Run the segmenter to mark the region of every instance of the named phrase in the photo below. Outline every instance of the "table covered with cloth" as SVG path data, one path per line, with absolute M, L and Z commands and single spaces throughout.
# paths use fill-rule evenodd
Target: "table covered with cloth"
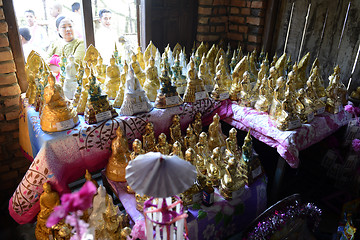
M 341 127 L 348 124 L 349 120 L 351 120 L 351 114 L 345 111 L 343 111 L 337 114 L 324 113 L 316 116 L 314 118 L 310 123 L 304 124 L 299 128 L 288 131 L 282 131 L 276 128 L 275 122 L 271 120 L 268 114 L 264 112 L 260 112 L 250 107 L 242 107 L 236 104 L 231 104 L 233 115 L 222 120 L 235 127 L 244 131 L 251 129 L 251 135 L 271 147 L 276 148 L 280 156 L 293 168 L 297 168 L 299 164 L 299 151 L 303 150 L 320 141 L 332 134 Z
M 145 133 L 145 126 L 148 121 L 153 123 L 156 138 L 162 132 L 168 135 L 172 117 L 175 113 L 180 116 L 180 122 L 183 132 L 194 119 L 196 112 L 201 112 L 203 117 L 203 125 L 211 124 L 214 113 L 218 113 L 222 119 L 231 115 L 231 101 L 225 101 L 220 102 L 210 99 L 200 100 L 195 103 L 185 103 L 182 105 L 165 109 L 158 109 L 154 108 L 151 112 L 139 114 L 135 116 L 119 116 L 106 121 L 91 125 L 86 124 L 83 116 L 79 116 L 80 123 L 75 128 L 60 132 L 52 133 L 47 133 L 41 130 L 40 124 L 39 113 L 35 111 L 34 107 L 29 105 L 24 97 L 22 97 L 22 105 L 21 116 L 19 121 L 20 135 L 20 145 L 29 158 L 34 157 L 33 161 L 31 165 L 9 201 L 9 213 L 18 223 L 23 224 L 30 222 L 35 218 L 40 209 L 39 198 L 43 191 L 42 184 L 46 182 L 50 182 L 54 190 L 62 194 L 70 191 L 68 184 L 85 175 L 86 168 L 91 172 L 98 171 L 105 167 L 111 152 L 111 141 L 116 135 L 115 131 L 119 126 L 122 128 L 130 143 L 136 138 L 143 140 L 141 135 Z
M 261 213 L 267 208 L 267 177 L 263 174 L 256 179 L 250 186 L 246 186 L 240 194 L 236 198 L 229 201 L 224 199 L 215 188 L 214 203 L 212 206 L 208 207 L 198 203 L 189 207 L 187 212 L 188 216 L 187 220 L 188 234 L 189 239 L 193 240 L 202 239 L 210 240 L 215 239 L 225 239 L 242 231 Z M 107 179 L 110 186 L 119 199 L 134 223 L 135 223 L 144 219 L 144 215 L 136 209 L 136 200 L 134 194 L 129 194 L 126 190 L 127 183 L 115 182 Z

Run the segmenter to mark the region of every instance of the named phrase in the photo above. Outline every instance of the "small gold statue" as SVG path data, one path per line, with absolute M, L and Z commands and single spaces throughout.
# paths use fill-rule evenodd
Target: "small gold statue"
M 84 61 L 86 65 L 88 65 L 93 72 L 96 72 L 96 67 L 98 63 L 98 59 L 100 55 L 100 54 L 96 48 L 91 44 L 90 45 L 87 49 L 84 56 L 83 61 Z
M 236 65 L 232 73 L 233 84 L 231 86 L 229 94 L 230 94 L 230 100 L 235 101 L 239 100 L 240 97 L 239 97 L 241 89 L 240 83 L 244 73 L 248 70 L 248 57 L 246 56 L 244 56 Z
M 142 148 L 142 144 L 140 140 L 139 139 L 135 139 L 132 145 L 133 152 L 131 152 L 130 159 L 133 160 L 138 156 L 142 154 L 145 154 L 145 152 Z
M 120 239 L 121 229 L 121 217 L 118 213 L 119 211 L 118 206 L 114 205 L 111 198 L 107 200 L 107 206 L 106 210 L 102 215 L 102 216 L 104 220 L 104 224 L 100 227 L 100 231 L 98 232 L 97 239 L 101 239 L 116 240 Z M 109 196 L 106 197 L 109 198 Z
M 156 151 L 159 152 L 164 155 L 169 155 L 170 153 L 170 147 L 166 140 L 166 135 L 163 133 L 161 133 L 158 138 L 158 144 L 156 146 Z
M 119 67 L 115 64 L 115 58 L 112 56 L 110 59 L 110 67 L 109 65 L 106 69 L 106 81 L 105 81 L 103 89 L 105 94 L 107 95 L 110 100 L 115 99 L 117 92 L 121 83 L 120 76 L 120 71 Z
M 46 182 L 43 185 L 43 191 L 44 191 L 40 196 L 40 212 L 38 213 L 36 226 L 35 231 L 35 233 L 36 239 L 40 239 L 42 240 L 49 239 L 52 234 L 51 228 L 47 228 L 46 225 L 47 220 L 50 215 L 53 211 L 54 207 L 60 205 L 60 201 L 59 194 L 56 192 L 52 190 L 50 183 Z
M 277 128 L 283 131 L 290 130 L 294 129 L 301 126 L 301 122 L 298 116 L 295 112 L 294 105 L 294 101 L 291 95 L 290 89 L 288 88 L 285 94 L 285 98 L 282 104 L 281 112 L 279 116 L 276 121 Z
M 211 152 L 214 148 L 219 147 L 221 150 L 222 151 L 225 149 L 226 145 L 225 138 L 226 138 L 224 134 L 222 133 L 220 119 L 219 115 L 216 113 L 213 118 L 213 122 L 209 125 L 208 133 L 209 137 L 208 141 L 209 143 L 209 148 Z
M 220 150 L 218 147 L 214 149 L 212 154 L 210 164 L 208 165 L 207 172 L 207 176 L 210 181 L 211 181 L 213 186 L 219 186 L 221 177 L 221 169 L 218 165 L 217 162 L 220 157 Z
M 204 84 L 202 80 L 198 78 L 197 73 L 195 66 L 194 60 L 191 57 L 190 64 L 190 68 L 188 71 L 187 80 L 187 84 L 185 92 L 183 98 L 184 102 L 195 102 L 195 101 L 204 99 L 208 98 L 208 94 L 205 90 Z
M 183 95 L 185 91 L 187 83 L 186 81 L 186 77 L 182 74 L 182 71 L 183 67 L 181 66 L 180 65 L 179 55 L 177 55 L 173 66 L 171 67 L 173 75 L 172 76 L 172 80 L 173 84 L 176 88 L 177 91 L 179 95 Z
M 186 136 L 184 138 L 184 142 L 186 149 L 192 148 L 194 149 L 197 142 L 196 135 L 194 133 L 192 128 L 190 124 L 189 123 L 189 127 L 188 125 Z
M 318 59 L 316 58 L 313 63 L 310 73 L 310 77 L 311 75 L 314 79 L 314 84 L 317 96 L 323 100 L 321 101 L 325 101 L 326 95 L 325 87 L 324 86 L 324 82 L 320 72 L 320 68 Z
M 250 74 L 247 70 L 243 75 L 240 84 L 240 92 L 238 95 L 239 99 L 239 105 L 245 107 L 249 107 L 251 106 L 254 99 L 253 100 L 252 90 L 252 86 L 250 80 Z
M 199 165 L 199 169 L 202 174 L 206 174 L 207 170 L 207 166 L 210 164 L 211 160 L 211 151 L 208 146 L 208 137 L 206 133 L 204 132 L 203 132 L 199 135 L 199 139 L 198 143 L 195 146 L 195 150 L 197 154 L 198 158 Z M 203 165 L 203 166 L 200 165 L 204 164 Z
M 334 68 L 334 72 L 329 78 L 329 85 L 326 89 L 327 98 L 326 107 L 326 111 L 335 114 L 341 112 L 343 109 L 343 105 L 346 104 L 347 100 L 347 91 L 344 85 L 340 80 L 340 69 L 338 65 Z
M 272 102 L 269 113 L 270 117 L 274 120 L 278 119 L 277 118 L 281 113 L 281 108 L 284 95 L 284 90 L 285 82 L 284 84 L 284 79 L 282 76 L 278 78 L 276 82 L 276 86 L 274 92 L 274 94 Z
M 85 176 L 85 180 L 87 181 L 91 181 L 96 187 L 97 188 L 99 187 L 98 182 L 93 179 L 91 173 L 87 170 L 89 169 L 86 169 Z
M 306 83 L 306 87 L 305 89 L 306 93 L 309 98 L 313 103 L 314 110 L 314 114 L 317 115 L 324 113 L 326 104 L 321 99 L 317 94 L 317 93 L 315 85 L 315 73 L 313 72 L 309 78 Z M 317 69 L 317 67 L 314 68 Z
M 235 128 L 231 128 L 231 129 L 229 132 L 229 136 L 226 140 L 226 146 L 224 162 L 227 163 L 230 158 L 234 158 L 236 164 L 237 163 L 240 161 L 241 156 L 241 152 L 238 145 L 237 138 L 237 131 Z
M 35 81 L 35 74 L 30 70 L 28 65 L 26 64 L 25 70 L 27 82 L 28 82 L 28 87 L 26 93 L 26 98 L 28 98 L 28 103 L 30 104 L 34 104 L 35 102 L 36 95 L 37 91 L 37 87 Z
M 230 200 L 233 198 L 233 193 L 243 187 L 244 187 L 246 182 L 242 179 L 240 177 L 237 171 L 237 165 L 234 158 L 230 158 L 227 164 L 224 172 L 224 176 L 221 179 L 220 189 L 220 193 L 225 199 Z
M 82 82 L 82 88 L 78 104 L 77 105 L 77 112 L 79 115 L 83 115 L 84 114 L 87 103 L 88 97 L 89 84 L 90 72 L 90 68 L 86 65 L 85 69 L 84 67 L 84 72 Z
M 218 48 L 214 43 L 208 52 L 206 56 L 207 61 L 209 65 L 210 73 L 213 75 L 215 75 L 216 71 L 215 70 L 216 65 L 215 64 L 215 60 L 218 50 Z
M 105 82 L 106 77 L 107 65 L 103 63 L 103 59 L 99 54 L 98 61 L 98 65 L 97 63 L 96 68 L 97 78 L 100 83 L 101 81 L 101 84 L 104 84 Z
M 207 93 L 211 93 L 213 89 L 214 85 L 213 76 L 210 72 L 209 66 L 208 66 L 205 55 L 202 56 L 201 62 L 199 66 L 198 78 L 203 82 L 205 89 Z
M 202 125 L 202 116 L 201 112 L 196 112 L 195 117 L 195 118 L 192 124 L 191 124 L 194 131 L 195 137 L 196 135 L 196 139 L 197 141 L 199 140 L 199 136 L 202 131 L 203 126 Z
M 299 91 L 298 89 L 298 94 L 296 107 L 296 111 L 299 116 L 302 123 L 309 123 L 313 120 L 314 116 L 313 102 L 308 97 L 304 89 L 302 87 Z
M 170 127 L 170 143 L 172 144 L 177 141 L 182 145 L 183 149 L 184 149 L 185 146 L 184 143 L 181 131 L 180 119 L 179 115 L 175 114 L 172 118 L 172 123 Z
M 227 65 L 225 63 L 225 57 L 221 56 L 219 60 L 219 62 L 217 66 L 216 67 L 216 72 L 220 71 L 222 76 L 222 80 L 224 83 L 227 90 L 230 90 L 232 82 L 231 76 L 230 76 L 228 72 Z
M 157 49 L 154 45 L 152 41 L 150 41 L 144 53 L 144 62 L 147 63 L 148 63 L 151 56 L 155 56 L 157 51 Z
M 134 55 L 133 53 L 132 58 L 131 66 L 134 71 L 134 73 L 136 77 L 139 81 L 141 86 L 144 86 L 144 83 L 146 78 L 145 74 L 142 69 L 139 63 L 135 54 Z
M 218 71 L 216 73 L 214 80 L 215 83 L 213 91 L 211 92 L 211 96 L 213 99 L 221 101 L 229 98 L 229 90 L 231 85 L 231 81 L 228 80 L 229 77 L 226 71 L 226 70 L 225 66 L 220 66 Z M 230 86 L 228 86 L 228 85 L 230 81 Z
M 126 61 L 125 59 L 123 68 L 123 72 L 120 76 L 120 83 L 119 88 L 116 95 L 113 105 L 113 107 L 117 108 L 121 108 L 122 102 L 123 104 L 124 96 L 124 91 L 126 79 L 126 77 L 128 73 L 128 66 Z
M 51 73 L 48 78 L 48 84 L 44 90 L 44 105 L 41 112 L 40 119 L 40 125 L 43 131 L 53 132 L 66 130 L 71 128 L 75 126 L 78 122 L 78 117 L 70 102 L 66 100 L 61 86 L 55 83 L 55 78 Z
M 171 156 L 175 155 L 182 159 L 184 159 L 184 154 L 183 156 L 182 148 L 181 144 L 177 141 L 173 144 L 171 155 L 170 153 Z
M 298 70 L 299 86 L 300 88 L 303 88 L 305 85 L 307 80 L 306 73 L 306 69 L 308 68 L 310 57 L 310 52 L 309 52 L 303 56 L 300 61 L 298 65 Z M 301 87 L 300 86 L 300 81 L 301 83 Z
M 145 67 L 144 56 L 141 50 L 141 48 L 142 47 L 138 46 L 136 55 L 137 61 L 138 61 L 140 66 L 143 69 L 141 70 L 145 70 Z
M 114 108 L 110 105 L 106 95 L 102 95 L 100 86 L 98 85 L 96 77 L 93 74 L 92 69 L 91 71 L 89 81 L 89 87 L 88 92 L 89 94 L 87 103 L 84 114 L 85 121 L 89 124 L 93 124 L 102 121 L 107 120 L 118 115 Z
M 145 91 L 148 97 L 151 102 L 154 102 L 156 98 L 158 89 L 160 88 L 160 84 L 158 76 L 158 71 L 156 66 L 155 65 L 155 61 L 152 55 L 149 61 L 149 62 L 149 63 L 146 69 L 146 78 L 143 88 Z
M 113 140 L 111 145 L 112 153 L 107 164 L 105 173 L 108 179 L 112 181 L 121 182 L 126 182 L 125 176 L 126 174 L 125 168 L 130 160 L 130 152 L 127 139 L 124 135 L 122 130 L 119 126 L 116 131 L 116 136 Z
M 152 122 L 148 122 L 145 127 L 145 133 L 143 136 L 143 146 L 146 153 L 149 152 L 154 152 L 156 151 L 155 146 L 156 146 L 156 142 L 154 133 L 154 129 L 153 124 Z
M 80 97 L 82 90 L 82 81 L 84 74 L 85 71 L 83 65 L 80 61 L 78 71 L 76 75 L 76 80 L 78 85 L 75 94 L 74 92 L 73 103 L 73 107 L 77 107 L 78 103 L 79 103 Z

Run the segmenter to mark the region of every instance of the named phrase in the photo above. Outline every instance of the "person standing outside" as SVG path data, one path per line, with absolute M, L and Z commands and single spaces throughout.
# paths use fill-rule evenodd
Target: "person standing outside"
M 55 41 L 58 40 L 59 37 L 57 29 L 55 28 L 57 19 L 61 16 L 62 16 L 62 5 L 59 3 L 55 2 L 54 4 L 50 6 L 49 11 L 50 18 L 48 26 L 48 34 L 51 41 Z
M 117 41 L 116 31 L 112 28 L 112 12 L 106 9 L 101 9 L 99 12 L 99 20 L 98 20 L 100 24 L 99 28 L 96 30 L 95 35 L 95 46 L 99 52 L 103 59 L 104 63 L 104 64 L 109 65 L 111 56 L 112 56 L 115 49 L 115 42 L 119 48 L 119 44 Z
M 34 48 L 32 49 L 36 51 L 39 53 L 46 51 L 50 43 L 47 36 L 46 31 L 44 28 L 37 24 L 36 19 L 35 12 L 30 9 L 25 11 L 25 16 L 28 28 L 29 28 L 30 34 L 32 36 L 30 40 L 29 39 L 29 44 Z
M 74 28 L 75 36 L 80 39 L 83 39 L 83 26 L 81 13 L 80 8 L 81 6 L 79 2 L 74 2 L 71 6 L 72 12 L 73 12 L 72 16 L 74 23 Z

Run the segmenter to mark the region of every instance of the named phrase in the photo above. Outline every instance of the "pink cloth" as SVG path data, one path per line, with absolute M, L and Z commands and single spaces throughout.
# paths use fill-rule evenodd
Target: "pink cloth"
M 276 148 L 281 157 L 283 157 L 292 168 L 297 168 L 299 164 L 299 151 L 300 151 L 320 141 L 333 133 L 342 126 L 346 125 L 351 118 L 350 114 L 343 111 L 337 114 L 333 114 L 325 113 L 315 117 L 313 121 L 309 124 L 302 124 L 302 127 L 289 131 L 282 131 L 276 128 L 276 126 L 267 113 L 261 112 L 249 107 L 241 107 L 233 103 L 232 107 L 233 115 L 230 117 L 222 120 L 237 128 L 242 130 L 247 131 L 251 128 L 251 135 L 270 146 Z
M 201 112 L 204 120 L 208 119 L 212 115 L 214 111 L 219 113 L 221 118 L 229 117 L 232 113 L 231 108 L 228 101 L 218 102 L 211 99 L 199 100 L 194 104 L 188 104 L 166 109 L 154 109 L 150 112 L 141 114 L 134 116 L 122 116 L 92 125 L 87 125 L 81 115 L 80 118 L 80 124 L 74 128 L 63 132 L 49 134 L 43 132 L 39 125 L 39 118 L 38 113 L 34 112 L 32 106 L 28 106 L 27 112 L 33 112 L 31 118 L 32 124 L 32 128 L 37 129 L 36 134 L 38 138 L 33 138 L 43 144 L 38 144 L 41 148 L 10 200 L 9 205 L 9 210 L 10 214 L 18 223 L 23 224 L 30 222 L 35 218 L 39 210 L 39 198 L 42 191 L 42 184 L 47 181 L 51 183 L 54 189 L 61 195 L 70 191 L 68 184 L 84 175 L 87 168 L 90 172 L 100 170 L 106 166 L 110 153 L 111 141 L 115 136 L 115 131 L 120 125 L 128 139 L 130 144 L 135 138 L 142 139 L 142 135 L 145 131 L 145 126 L 147 122 L 153 122 L 156 137 L 162 132 L 168 135 L 172 117 L 175 114 L 179 114 L 181 126 L 184 132 L 190 122 L 192 122 L 196 113 Z M 49 139 L 49 135 L 53 137 Z

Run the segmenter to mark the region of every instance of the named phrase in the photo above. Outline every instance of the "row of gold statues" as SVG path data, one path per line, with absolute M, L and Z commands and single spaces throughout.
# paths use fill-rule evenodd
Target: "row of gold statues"
M 222 48 L 218 48 L 215 44 L 208 50 L 208 46 L 202 43 L 191 56 L 188 65 L 180 45 L 175 45 L 174 52 L 168 45 L 161 58 L 156 48 L 151 41 L 143 54 L 139 46 L 137 54 L 133 53 L 130 68 L 126 61 L 122 63 L 115 46 L 114 56 L 110 60 L 110 65 L 106 66 L 96 48 L 90 45 L 85 54 L 83 62 L 77 64 L 71 55 L 68 60 L 63 58 L 59 84 L 55 80 L 44 60 L 35 52 L 30 53 L 26 66 L 27 78 L 29 85 L 26 95 L 30 104 L 34 104 L 40 113 L 41 126 L 44 131 L 60 131 L 74 127 L 77 123 L 76 114 L 84 114 L 86 123 L 90 124 L 109 119 L 118 114 L 113 107 L 120 108 L 120 115 L 133 115 L 137 113 L 151 111 L 152 107 L 161 108 L 173 107 L 186 102 L 193 102 L 210 97 L 216 100 L 230 99 L 238 102 L 241 106 L 252 107 L 259 111 L 267 112 L 280 130 L 290 130 L 299 126 L 303 123 L 311 122 L 315 115 L 321 114 L 325 111 L 332 113 L 340 112 L 347 99 L 347 90 L 340 80 L 340 70 L 338 66 L 334 67 L 334 72 L 329 78 L 329 85 L 325 89 L 323 80 L 321 76 L 319 63 L 316 58 L 311 68 L 309 77 L 306 76 L 306 70 L 309 64 L 310 54 L 306 54 L 299 63 L 291 64 L 291 58 L 284 53 L 279 59 L 275 54 L 271 64 L 263 51 L 257 58 L 256 50 L 244 57 L 240 48 L 234 51 L 230 61 L 230 47 L 226 53 Z M 110 105 L 109 99 L 115 100 Z M 156 61 L 153 55 L 158 56 Z
M 260 176 L 263 171 L 259 160 L 253 151 L 250 130 L 246 137 L 242 149 L 239 148 L 237 140 L 237 132 L 235 128 L 231 128 L 228 139 L 222 132 L 221 127 L 220 118 L 218 114 L 214 114 L 213 121 L 209 126 L 208 133 L 202 131 L 201 113 L 197 112 L 194 121 L 187 127 L 185 137 L 182 133 L 180 123 L 180 119 L 178 115 L 173 115 L 168 140 L 166 134 L 162 133 L 156 139 L 152 122 L 147 123 L 143 139 L 135 139 L 132 144 L 132 151 L 130 151 L 126 137 L 120 127 L 116 130 L 117 136 L 112 142 L 112 152 L 105 170 L 107 178 L 113 181 L 126 182 L 125 177 L 126 173 L 125 169 L 129 162 L 134 159 L 139 155 L 149 152 L 159 152 L 165 155 L 176 155 L 196 166 L 198 174 L 197 179 L 193 186 L 180 195 L 185 205 L 189 205 L 193 203 L 201 201 L 202 191 L 205 186 L 207 181 L 211 181 L 212 186 L 217 187 L 224 198 L 231 199 L 237 191 L 241 190 L 244 186 L 252 183 L 256 177 Z M 137 204 L 137 209 L 142 211 L 142 204 L 149 197 L 136 194 Z M 130 194 L 133 190 L 128 187 Z
M 92 181 L 98 189 L 96 194 L 93 198 L 93 203 L 91 208 L 83 212 L 82 219 L 89 225 L 88 227 L 94 236 L 94 239 L 125 240 L 130 236 L 131 232 L 129 218 L 127 214 L 124 214 L 119 211 L 118 206 L 114 205 L 113 201 L 111 196 L 107 194 L 105 188 L 102 186 L 98 186 L 98 183 L 92 179 L 91 175 L 86 169 L 85 180 L 88 181 Z M 59 194 L 51 188 L 51 184 L 47 182 L 43 184 L 43 192 L 40 197 L 40 211 L 37 217 L 35 232 L 36 239 L 41 240 L 55 239 L 56 240 L 68 240 L 73 236 L 72 227 L 63 220 L 62 220 L 57 224 L 50 228 L 46 227 L 46 223 L 48 218 L 56 206 L 60 205 L 60 201 Z

